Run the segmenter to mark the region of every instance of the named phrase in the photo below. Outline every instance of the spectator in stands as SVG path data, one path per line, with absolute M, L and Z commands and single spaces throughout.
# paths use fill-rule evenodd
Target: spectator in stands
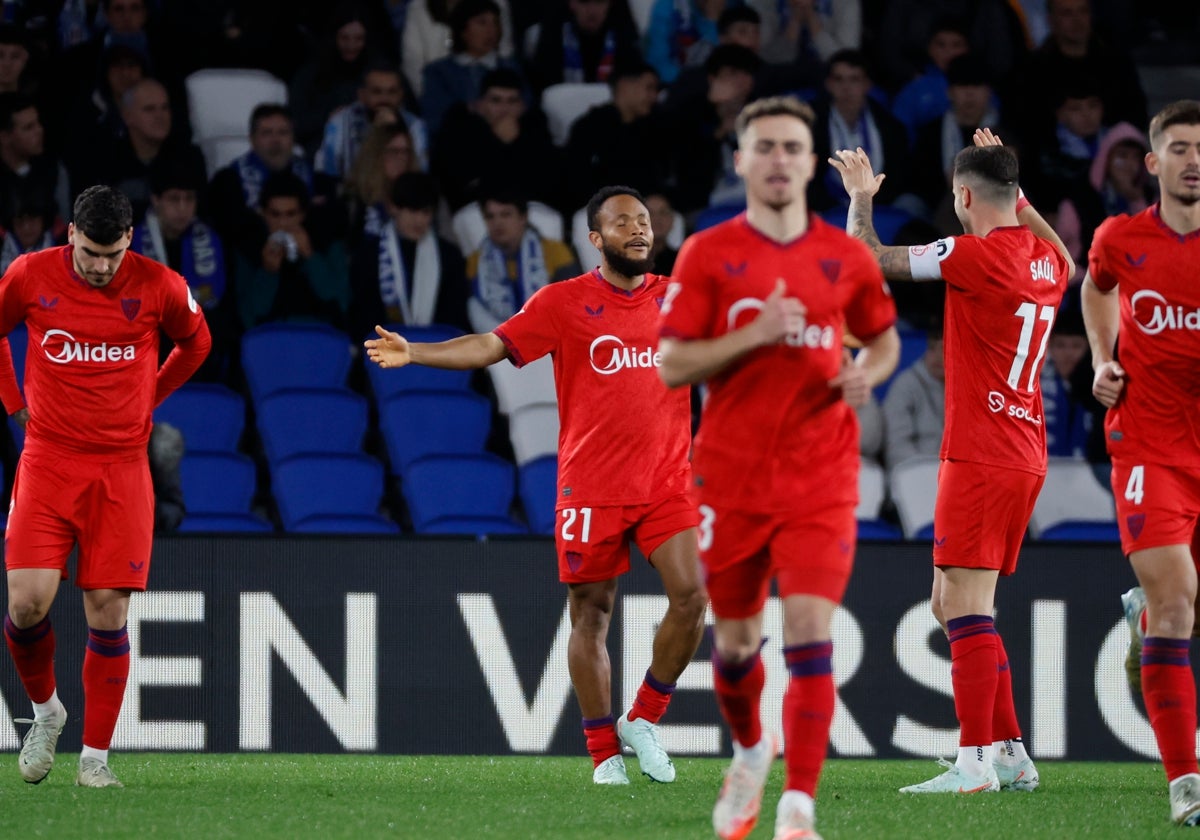
M 887 160 L 886 170 L 889 174 L 876 197 L 876 204 L 894 204 L 907 188 L 906 172 L 909 160 L 909 144 L 905 128 L 885 107 L 868 96 L 872 83 L 865 54 L 848 50 L 836 53 L 829 61 L 824 82 L 825 95 L 815 103 L 814 150 L 818 164 L 808 190 L 809 207 L 818 212 L 848 202 L 840 177 L 828 163 L 831 150 L 863 148 L 867 152 L 878 171 L 884 171 L 885 165 L 878 161 Z
M 414 150 L 412 138 L 403 122 L 372 126 L 346 181 L 346 198 L 349 204 L 350 226 L 354 243 L 363 234 L 378 236 L 389 219 L 386 207 L 387 198 L 397 177 L 406 172 L 420 171 Z
M 194 299 L 204 311 L 212 338 L 212 349 L 193 379 L 199 381 L 223 381 L 230 357 L 235 351 L 238 332 L 230 285 L 227 281 L 227 256 L 221 239 L 215 229 L 197 217 L 197 209 L 206 185 L 203 178 L 191 168 L 172 161 L 156 161 L 150 169 L 151 194 L 150 207 L 141 223 L 135 226 L 131 246 L 132 250 L 168 266 L 185 278 Z M 164 359 L 170 347 L 163 346 Z
M 927 46 L 928 61 L 923 72 L 901 88 L 892 101 L 892 112 L 908 129 L 910 138 L 915 136 L 920 127 L 943 116 L 950 107 L 947 70 L 953 60 L 969 52 L 970 46 L 963 22 L 956 18 L 944 18 L 935 22 Z M 983 61 L 976 59 L 982 67 Z M 986 67 L 981 72 L 986 75 Z
M 862 11 L 861 0 L 749 0 L 747 4 L 759 13 L 761 21 L 762 56 L 766 62 L 777 64 L 813 64 L 817 68 L 823 67 L 830 57 L 841 50 L 862 48 Z
M 529 67 L 531 81 L 536 91 L 558 83 L 609 82 L 617 63 L 631 57 L 640 58 L 637 31 L 625 5 L 608 0 L 567 0 L 563 10 L 543 22 Z
M 15 259 L 22 254 L 45 249 L 63 243 L 65 239 L 65 227 L 59 228 L 53 196 L 26 189 L 18 191 L 14 197 L 11 212 L 0 216 L 0 222 L 4 229 L 3 243 L 0 247 L 0 276 L 4 273 Z
M 712 46 L 706 42 L 694 46 L 693 53 L 704 55 L 704 61 L 683 67 L 674 81 L 665 88 L 664 110 L 672 116 L 698 107 L 706 100 L 709 89 L 709 83 L 707 67 L 708 59 L 715 48 L 724 45 L 736 45 L 750 51 L 759 59 L 755 75 L 754 90 L 761 92 L 769 87 L 763 77 L 767 72 L 761 59 L 761 43 L 759 17 L 758 12 L 748 6 L 734 5 L 722 11 L 717 22 L 717 44 Z
M 521 90 L 524 95 L 525 87 L 519 64 L 514 59 L 501 56 L 499 52 L 501 33 L 500 9 L 495 0 L 459 0 L 451 15 L 451 28 L 453 39 L 451 54 L 424 67 L 421 100 L 422 114 L 431 137 L 435 137 L 447 112 L 455 105 L 466 105 L 476 100 L 482 92 L 481 86 L 485 76 L 497 69 L 508 69 L 522 79 Z
M 185 449 L 185 442 L 179 428 L 164 422 L 157 422 L 152 425 L 148 443 L 148 455 L 155 500 L 154 511 L 154 530 L 156 534 L 171 533 L 178 529 L 187 511 L 182 484 L 181 465 Z
M 467 303 L 472 332 L 488 333 L 518 312 L 532 294 L 549 283 L 574 277 L 582 273 L 571 249 L 564 243 L 546 238 L 529 224 L 527 203 L 513 188 L 495 187 L 486 189 L 481 202 L 487 233 L 479 248 L 468 256 L 466 263 L 466 278 L 471 295 Z
M 341 3 L 334 8 L 326 28 L 320 35 L 320 42 L 309 59 L 299 69 L 289 85 L 288 101 L 295 118 L 296 142 L 304 149 L 314 150 L 319 146 L 325 124 L 334 111 L 355 101 L 361 81 L 374 52 L 371 48 L 372 37 L 367 12 L 357 3 Z
M 450 54 L 452 41 L 450 18 L 452 12 L 462 0 L 410 0 L 402 37 L 402 65 L 405 78 L 418 98 L 423 95 L 423 71 L 426 66 Z M 500 38 L 498 50 L 501 56 L 509 57 L 514 54 L 513 26 L 508 0 L 496 0 L 500 19 Z
M 1055 208 L 1063 198 L 1076 194 L 1088 186 L 1088 174 L 1106 132 L 1103 100 L 1094 80 L 1076 75 L 1069 75 L 1056 81 L 1056 122 L 1053 134 L 1035 139 L 1029 144 L 1033 166 L 1023 180 L 1026 190 L 1032 198 Z
M 1042 138 L 1054 132 L 1057 105 L 1055 81 L 1066 77 L 1089 78 L 1101 97 L 1106 121 L 1110 124 L 1126 121 L 1143 130 L 1147 123 L 1147 102 L 1134 64 L 1129 55 L 1104 43 L 1093 30 L 1091 0 L 1046 0 L 1050 26 L 1050 35 L 1041 46 L 1032 51 L 1019 69 L 1005 102 L 1006 113 L 1015 119 L 1017 130 L 1026 138 Z
M 432 167 L 451 210 L 455 211 L 478 198 L 479 185 L 493 175 L 519 173 L 527 197 L 556 207 L 560 205 L 563 187 L 560 152 L 552 143 L 544 115 L 540 110 L 527 108 L 521 94 L 522 78 L 510 68 L 499 68 L 488 73 L 482 81 L 480 94 L 470 109 L 456 109 L 449 114 L 435 145 Z
M 321 145 L 316 154 L 314 167 L 316 172 L 327 175 L 340 181 L 345 178 L 358 154 L 370 126 L 403 121 L 413 139 L 416 153 L 423 166 L 428 157 L 426 122 L 405 109 L 402 81 L 398 71 L 387 64 L 371 64 L 363 74 L 355 103 L 335 112 L 326 123 Z
M 928 330 L 926 350 L 919 360 L 897 374 L 888 389 L 883 405 L 886 438 L 884 448 L 884 457 L 889 470 L 916 456 L 936 457 L 940 452 L 945 420 L 945 374 L 943 354 L 943 339 L 940 327 Z
M 1156 198 L 1155 179 L 1150 178 L 1144 160 L 1150 149 L 1144 133 L 1129 123 L 1122 121 L 1107 131 L 1091 164 L 1086 185 L 1081 184 L 1067 195 L 1059 205 L 1055 228 L 1077 263 L 1082 263 L 1088 253 L 1095 230 L 1106 217 L 1121 214 L 1133 215 L 1145 209 Z
M 235 292 L 242 329 L 249 329 L 261 323 L 279 321 L 320 321 L 341 328 L 345 326 L 350 294 L 345 246 L 336 239 L 319 248 L 313 241 L 321 231 L 306 225 L 310 199 L 308 188 L 300 178 L 288 171 L 270 174 L 263 183 L 260 198 L 266 234 L 260 242 L 261 251 L 251 258 L 240 252 L 235 255 Z
M 725 43 L 712 51 L 705 63 L 708 85 L 706 98 L 698 103 L 680 108 L 673 121 L 677 129 L 672 139 L 676 147 L 677 171 L 675 194 L 681 211 L 690 212 L 710 206 L 744 204 L 744 183 L 734 170 L 733 156 L 738 144 L 734 126 L 737 116 L 750 98 L 761 62 L 757 55 L 746 47 Z
M 126 136 L 112 144 L 103 158 L 93 161 L 97 167 L 86 179 L 93 183 L 105 183 L 115 187 L 128 196 L 133 207 L 135 221 L 140 221 L 149 205 L 150 195 L 149 167 L 158 159 L 168 159 L 180 166 L 192 167 L 202 181 L 206 175 L 205 163 L 200 149 L 179 133 L 172 133 L 172 112 L 166 88 L 155 79 L 142 79 L 125 92 L 121 101 L 121 115 L 126 127 Z
M 1052 328 L 1047 349 L 1048 363 L 1042 367 L 1041 384 L 1048 456 L 1085 458 L 1088 447 L 1096 412 L 1103 421 L 1103 408 L 1099 406 L 1091 391 L 1093 372 L 1091 368 L 1089 346 L 1081 313 L 1077 305 L 1060 307 Z
M 86 78 L 95 80 L 94 84 L 77 96 L 68 116 L 49 114 L 45 115 L 51 122 L 51 136 L 65 136 L 63 147 L 68 169 L 72 176 L 72 193 L 78 193 L 92 184 L 80 182 L 75 174 L 95 171 L 97 157 L 125 134 L 126 128 L 121 116 L 119 102 L 131 87 L 148 76 L 146 59 L 134 49 L 119 44 L 105 50 L 101 55 L 99 72 Z M 67 126 L 71 127 L 69 133 L 64 132 Z
M 940 117 L 918 129 L 912 155 L 912 177 L 908 180 L 914 192 L 923 201 L 924 209 L 923 218 L 930 219 L 942 235 L 953 235 L 962 229 L 953 210 L 953 199 L 950 188 L 954 157 L 960 151 L 972 144 L 976 128 L 986 127 L 1003 137 L 1006 143 L 1015 144 L 1016 140 L 999 123 L 999 114 L 993 106 L 992 89 L 985 65 L 975 56 L 964 54 L 953 59 L 946 69 L 947 92 L 951 108 Z
M 717 22 L 731 0 L 654 0 L 644 41 L 644 55 L 666 85 L 673 83 L 684 66 L 703 64 L 708 52 L 719 43 Z
M 66 219 L 71 215 L 70 191 L 66 169 L 60 161 L 45 151 L 44 130 L 40 120 L 39 111 L 32 99 L 22 93 L 6 92 L 0 94 L 0 218 L 11 218 L 14 213 L 17 194 L 21 192 L 41 194 L 50 198 L 59 218 Z
M 640 59 L 618 62 L 608 80 L 612 93 L 612 101 L 593 107 L 572 126 L 566 147 L 567 209 L 583 207 L 591 196 L 603 186 L 621 182 L 643 192 L 667 182 L 671 174 L 673 150 L 665 121 L 657 104 L 659 84 L 657 75 L 649 64 Z
M 364 236 L 354 255 L 351 269 L 353 290 L 350 322 L 352 335 L 363 336 L 371 334 L 375 325 L 397 324 L 426 325 L 433 323 L 449 324 L 466 330 L 469 326 L 466 310 L 468 293 L 462 255 L 456 247 L 438 236 L 433 228 L 433 216 L 439 199 L 435 182 L 427 173 L 411 172 L 400 175 L 393 185 L 388 207 L 391 220 L 379 236 Z
M 668 240 L 676 222 L 676 213 L 668 197 L 663 192 L 646 192 L 644 196 L 646 206 L 649 211 L 653 238 L 650 257 L 653 261 L 653 273 L 669 277 L 679 252 L 669 244 Z M 584 264 L 590 259 L 594 262 L 593 255 L 581 255 L 580 259 Z
M 23 93 L 33 97 L 36 93 L 36 82 L 31 64 L 31 56 L 29 38 L 21 28 L 11 23 L 1 23 L 0 28 L 0 93 Z

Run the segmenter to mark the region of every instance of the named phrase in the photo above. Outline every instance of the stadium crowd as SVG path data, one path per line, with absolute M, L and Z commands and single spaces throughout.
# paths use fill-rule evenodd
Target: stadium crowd
M 656 271 L 670 273 L 680 237 L 730 217 L 745 207 L 744 185 L 733 170 L 733 120 L 747 101 L 787 93 L 814 104 L 818 169 L 807 194 L 810 209 L 842 225 L 849 199 L 826 161 L 831 149 L 862 147 L 888 176 L 876 201 L 877 225 L 886 244 L 916 244 L 959 232 L 947 179 L 953 158 L 980 126 L 990 127 L 1020 152 L 1023 188 L 1082 263 L 1096 227 L 1109 215 L 1140 210 L 1156 199 L 1145 167 L 1147 104 L 1133 50 L 1177 29 L 1196 31 L 1196 13 L 1180 3 L 1149 12 L 1119 0 L 465 0 L 168 3 L 151 0 L 5 1 L 0 38 L 0 269 L 20 254 L 63 242 L 73 196 L 96 182 L 118 187 L 134 202 L 136 251 L 165 262 L 186 277 L 211 326 L 214 351 L 195 379 L 247 390 L 239 355 L 241 335 L 259 325 L 282 321 L 325 322 L 357 346 L 377 323 L 491 330 L 540 287 L 595 265 L 596 254 L 570 244 L 574 218 L 597 188 L 620 182 L 642 191 L 654 215 Z M 934 454 L 941 435 L 940 317 L 943 291 L 940 283 L 896 290 L 902 331 L 917 348 L 885 397 L 860 409 L 864 454 L 892 468 L 912 455 Z M 1075 285 L 1056 324 L 1043 383 L 1051 454 L 1093 461 L 1106 472 L 1101 407 L 1090 394 L 1091 367 Z M 246 126 L 247 151 L 225 162 L 195 142 L 187 83 L 190 73 L 209 67 L 265 69 L 287 85 L 286 101 L 262 101 Z M 565 110 L 555 92 L 565 84 L 606 88 L 594 108 Z M 467 239 L 456 222 L 474 214 L 483 221 Z M 510 456 L 504 434 L 493 433 L 488 447 Z M 407 524 L 398 498 L 391 516 Z M 367 390 L 360 369 L 350 385 Z

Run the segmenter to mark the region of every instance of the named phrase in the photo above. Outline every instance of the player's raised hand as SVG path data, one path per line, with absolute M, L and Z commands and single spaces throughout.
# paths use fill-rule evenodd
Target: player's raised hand
M 397 333 L 386 330 L 382 326 L 376 325 L 375 330 L 379 338 L 364 341 L 368 359 L 377 364 L 382 368 L 393 368 L 405 366 L 411 361 L 408 342 L 405 338 Z
M 842 390 L 842 399 L 852 407 L 856 408 L 866 404 L 870 395 L 870 390 L 865 369 L 855 364 L 852 353 L 848 349 L 843 351 L 842 363 L 839 373 L 828 383 L 830 388 Z
M 883 173 L 875 174 L 867 153 L 859 146 L 856 150 L 845 150 L 835 151 L 828 161 L 830 165 L 840 173 L 844 187 L 851 197 L 858 193 L 862 193 L 872 197 L 878 192 L 883 181 L 887 176 Z
M 1101 364 L 1095 371 L 1093 386 L 1093 393 L 1097 400 L 1107 408 L 1113 407 L 1120 398 L 1125 382 L 1125 372 L 1117 361 L 1108 361 Z
M 973 141 L 976 147 L 995 146 L 1002 146 L 1003 144 L 1000 137 L 992 132 L 990 128 L 977 128 L 973 136 Z
M 786 297 L 786 284 L 780 277 L 773 290 L 764 301 L 759 314 L 752 325 L 758 334 L 760 345 L 769 345 L 777 343 L 791 333 L 799 334 L 804 329 L 806 309 L 799 299 L 792 297 Z

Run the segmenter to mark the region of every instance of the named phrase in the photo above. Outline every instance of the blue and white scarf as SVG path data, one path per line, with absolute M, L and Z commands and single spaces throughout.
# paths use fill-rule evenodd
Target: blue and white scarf
M 433 323 L 440 284 L 441 266 L 436 234 L 430 229 L 417 243 L 412 278 L 406 271 L 400 251 L 398 235 L 394 224 L 388 224 L 379 239 L 378 271 L 380 295 L 390 322 L 424 326 Z
M 56 244 L 52 232 L 48 231 L 32 246 L 28 248 L 23 247 L 15 233 L 10 231 L 3 237 L 3 243 L 0 247 L 0 276 L 6 271 L 10 265 L 18 256 L 52 247 Z
M 263 183 L 272 172 L 266 164 L 252 149 L 232 161 L 232 166 L 239 176 L 246 205 L 252 209 L 259 209 L 259 200 Z M 289 167 L 290 171 L 304 182 L 310 193 L 313 188 L 313 173 L 311 168 L 302 156 L 293 155 Z
M 485 239 L 481 245 L 477 276 L 473 284 L 473 296 L 480 300 L 490 315 L 502 321 L 514 315 L 534 292 L 548 284 L 550 279 L 546 268 L 541 238 L 534 229 L 527 229 L 521 240 L 516 256 L 516 277 L 510 277 L 508 267 L 509 256 L 489 239 Z
M 315 171 L 342 179 L 347 175 L 358 155 L 371 124 L 370 116 L 366 108 L 358 101 L 332 114 L 326 124 L 321 144 L 315 156 L 314 163 Z M 400 115 L 404 122 L 412 141 L 414 154 L 422 170 L 426 170 L 428 166 L 428 138 L 424 121 L 409 112 L 401 110 Z
M 226 276 L 222 245 L 212 229 L 202 221 L 195 220 L 184 233 L 182 238 L 180 274 L 187 280 L 189 287 L 196 292 L 197 301 L 208 310 L 216 305 L 225 293 Z M 135 228 L 131 247 L 134 251 L 167 266 L 167 252 L 159 221 L 154 210 L 149 209 L 144 222 Z
M 581 46 L 575 26 L 569 21 L 563 24 L 562 36 L 563 46 L 563 83 L 582 83 L 587 82 Z M 614 64 L 616 50 L 615 35 L 610 27 L 605 33 L 603 48 L 596 70 L 596 82 L 606 82 L 611 74 Z

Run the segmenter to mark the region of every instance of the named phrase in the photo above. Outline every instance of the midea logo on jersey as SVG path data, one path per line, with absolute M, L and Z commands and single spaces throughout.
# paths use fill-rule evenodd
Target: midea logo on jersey
M 1200 308 L 1188 311 L 1182 306 L 1173 306 L 1159 293 L 1153 290 L 1144 289 L 1134 293 L 1131 298 L 1131 307 L 1134 320 L 1142 331 L 1149 335 L 1156 335 L 1166 330 L 1184 329 L 1194 331 L 1200 331 Z
M 833 327 L 827 325 L 823 327 L 815 324 L 810 324 L 786 335 L 785 342 L 788 346 L 830 350 L 835 344 L 835 332 Z M 764 306 L 763 301 L 755 298 L 742 298 L 730 306 L 727 315 L 727 329 L 731 332 L 751 322 L 753 317 L 741 318 L 743 313 L 752 312 L 755 318 Z
M 1023 420 L 1036 426 L 1042 426 L 1042 419 L 1040 415 L 1033 415 L 1025 407 L 1018 405 L 1008 405 L 1003 394 L 991 390 L 988 394 L 988 408 L 993 413 L 1001 413 L 1007 406 L 1007 415 L 1013 418 Z
M 592 342 L 589 349 L 591 365 L 596 372 L 607 376 L 628 368 L 656 368 L 661 366 L 661 353 L 654 348 L 627 347 L 620 338 L 612 335 L 601 335 Z
M 59 364 L 67 364 L 73 362 L 88 362 L 101 363 L 135 359 L 135 348 L 131 345 L 111 345 L 107 343 L 93 344 L 77 341 L 73 335 L 63 330 L 51 329 L 46 332 L 41 343 L 48 359 Z M 52 349 L 57 341 L 62 342 L 55 353 Z

